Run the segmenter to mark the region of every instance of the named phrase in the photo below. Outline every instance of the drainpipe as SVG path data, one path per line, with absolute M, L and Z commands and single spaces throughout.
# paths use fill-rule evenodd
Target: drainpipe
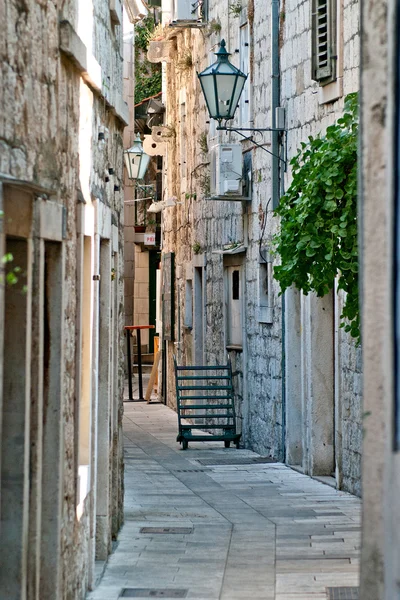
M 272 129 L 275 129 L 277 125 L 276 118 L 276 113 L 280 103 L 280 76 L 279 53 L 279 0 L 271 0 L 271 22 L 272 26 L 271 41 L 271 58 L 272 62 L 271 69 L 272 76 L 271 89 L 271 101 L 272 123 Z M 280 153 L 279 142 L 279 131 L 272 131 L 272 171 L 271 175 L 272 197 L 272 206 L 274 210 L 279 203 L 280 189 L 279 182 L 280 166 L 278 157 Z
M 272 129 L 277 128 L 277 109 L 280 105 L 280 76 L 279 53 L 279 0 L 271 0 L 271 72 L 272 76 L 271 87 L 271 95 Z M 281 312 L 281 356 L 282 388 L 281 392 L 282 402 L 281 446 L 282 460 L 284 463 L 286 456 L 286 398 L 285 375 L 285 299 L 282 295 Z M 272 204 L 272 208 L 275 209 L 279 203 L 281 189 L 280 182 L 280 162 L 278 157 L 280 156 L 280 133 L 277 131 L 272 131 L 272 145 L 271 147 L 272 153 L 271 186 Z M 282 177 L 282 192 L 283 190 L 283 175 Z

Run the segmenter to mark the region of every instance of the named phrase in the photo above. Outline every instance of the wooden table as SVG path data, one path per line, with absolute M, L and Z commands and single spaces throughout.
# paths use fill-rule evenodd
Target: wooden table
M 125 329 L 127 341 L 127 351 L 128 373 L 128 378 L 129 400 L 132 401 L 145 401 L 143 394 L 142 366 L 141 345 L 141 330 L 146 329 L 153 329 L 156 327 L 153 325 L 136 325 L 131 326 L 125 326 Z M 133 399 L 132 382 L 132 373 L 131 350 L 130 337 L 131 339 L 131 332 L 135 330 L 137 333 L 137 342 L 138 364 L 139 386 L 139 399 Z

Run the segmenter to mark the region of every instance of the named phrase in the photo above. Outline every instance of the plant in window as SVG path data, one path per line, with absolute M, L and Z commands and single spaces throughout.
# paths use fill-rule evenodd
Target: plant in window
M 275 212 L 281 217 L 280 231 L 275 237 L 276 252 L 281 256 L 281 264 L 274 267 L 274 277 L 279 281 L 282 293 L 293 284 L 305 294 L 311 291 L 322 297 L 333 288 L 335 278 L 338 278 L 338 288 L 346 291 L 346 300 L 341 317 L 343 321 L 341 326 L 360 342 L 360 320 L 358 294 L 357 192 L 358 95 L 352 94 L 346 97 L 344 115 L 328 128 L 324 136 L 310 137 L 307 143 L 302 143 L 299 152 L 291 161 L 293 177 L 291 184 Z

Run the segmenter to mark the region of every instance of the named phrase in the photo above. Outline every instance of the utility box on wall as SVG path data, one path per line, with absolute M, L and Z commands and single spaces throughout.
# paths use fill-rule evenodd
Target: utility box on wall
M 201 10 L 202 2 L 195 1 L 191 0 L 173 0 L 173 6 L 172 25 L 178 25 L 188 23 L 201 23 L 202 19 Z
M 241 144 L 218 144 L 210 149 L 210 186 L 211 196 L 225 197 L 227 200 L 242 199 L 243 186 L 242 167 L 242 148 Z

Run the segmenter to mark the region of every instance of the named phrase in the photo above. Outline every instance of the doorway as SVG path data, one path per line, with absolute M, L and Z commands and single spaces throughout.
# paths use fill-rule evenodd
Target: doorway
M 161 255 L 159 251 L 153 250 L 149 252 L 149 324 L 156 326 L 157 306 L 157 271 L 159 268 Z M 156 329 L 149 329 L 149 353 L 154 353 L 154 340 Z
M 193 291 L 194 301 L 194 321 L 193 325 L 194 363 L 197 365 L 204 365 L 204 300 L 203 277 L 203 267 L 194 267 Z

